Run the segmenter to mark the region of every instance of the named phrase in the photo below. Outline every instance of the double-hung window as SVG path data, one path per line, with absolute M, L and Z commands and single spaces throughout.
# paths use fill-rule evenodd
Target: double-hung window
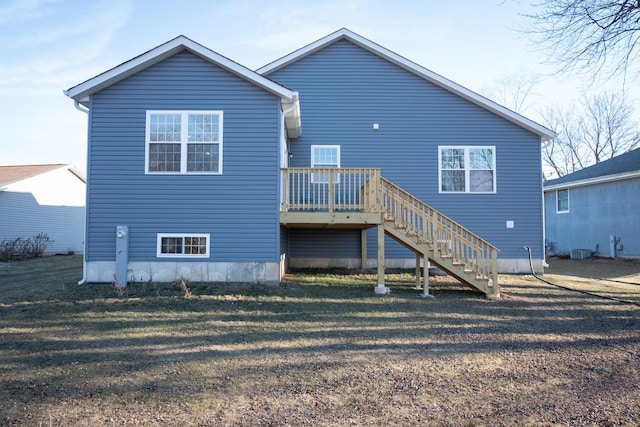
M 340 145 L 312 145 L 311 150 L 311 168 L 340 168 Z M 312 183 L 329 183 L 329 173 L 314 173 L 312 176 Z M 338 176 L 334 182 L 338 182 L 339 177 Z
M 147 111 L 146 122 L 146 139 L 145 150 L 146 174 L 222 174 L 223 111 Z
M 166 233 L 157 234 L 157 257 L 184 257 L 209 258 L 209 246 L 210 234 L 188 234 Z
M 440 146 L 439 151 L 439 184 L 441 193 L 496 193 L 495 157 L 495 147 L 463 146 Z
M 557 213 L 569 213 L 569 189 L 564 189 L 562 190 L 556 190 L 556 201 Z

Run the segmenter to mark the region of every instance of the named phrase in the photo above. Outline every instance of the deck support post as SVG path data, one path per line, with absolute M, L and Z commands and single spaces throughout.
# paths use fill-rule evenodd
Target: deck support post
M 433 298 L 433 295 L 429 293 L 429 266 L 428 257 L 426 253 L 423 254 L 424 264 L 423 268 L 424 274 L 423 292 L 421 296 L 424 298 Z
M 361 233 L 361 269 L 365 269 L 366 268 L 367 260 L 367 230 L 362 228 Z
M 492 285 L 493 285 L 491 294 L 486 294 L 490 298 L 494 298 L 499 297 L 498 269 L 497 262 L 497 250 L 492 251 L 491 271 Z
M 374 290 L 376 294 L 386 294 L 390 293 L 390 289 L 384 285 L 384 279 L 385 281 L 384 274 L 385 265 L 384 244 L 385 233 L 384 230 L 384 224 L 380 223 L 377 227 L 377 271 L 378 283 Z
M 416 290 L 420 290 L 422 289 L 421 282 L 421 262 L 422 256 L 423 255 L 416 251 L 415 256 L 415 272 L 416 280 L 414 288 Z

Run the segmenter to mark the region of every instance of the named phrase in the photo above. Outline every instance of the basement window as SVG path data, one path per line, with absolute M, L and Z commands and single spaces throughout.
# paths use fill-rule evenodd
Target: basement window
M 210 234 L 187 234 L 167 233 L 157 234 L 157 257 L 186 257 L 209 258 L 209 248 Z

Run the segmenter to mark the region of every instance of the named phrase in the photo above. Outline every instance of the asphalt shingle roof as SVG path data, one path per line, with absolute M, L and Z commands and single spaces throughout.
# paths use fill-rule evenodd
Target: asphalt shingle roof
M 64 164 L 49 164 L 47 165 L 27 165 L 5 166 L 0 166 L 0 187 L 42 174 L 43 173 L 65 166 Z
M 640 171 L 640 148 L 634 150 L 588 167 L 562 177 L 547 181 L 545 181 L 544 186 L 549 186 L 602 177 L 629 172 Z

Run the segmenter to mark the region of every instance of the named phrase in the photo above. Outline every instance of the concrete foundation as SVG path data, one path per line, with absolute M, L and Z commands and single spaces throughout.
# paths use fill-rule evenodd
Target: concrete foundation
M 229 282 L 273 284 L 279 282 L 284 272 L 284 258 L 279 262 L 267 263 L 229 262 L 129 262 L 127 271 L 129 282 L 170 282 L 182 280 L 197 282 Z M 334 268 L 357 269 L 361 268 L 361 260 L 357 258 L 287 258 L 288 268 Z M 116 268 L 115 261 L 93 261 L 86 264 L 86 272 L 87 282 L 98 283 L 113 283 Z M 498 272 L 502 274 L 531 274 L 529 259 L 498 259 Z M 414 257 L 404 259 L 385 259 L 385 268 L 400 269 L 415 269 L 416 262 Z M 543 265 L 545 260 L 535 259 L 533 263 L 536 274 L 543 274 L 544 270 Z M 375 257 L 367 260 L 366 268 L 377 268 L 377 262 Z
M 129 262 L 127 271 L 129 282 L 170 282 L 182 280 L 197 282 L 233 282 L 274 284 L 280 282 L 280 263 L 276 262 L 271 263 L 229 262 L 164 262 Z M 115 261 L 95 261 L 86 263 L 86 272 L 87 282 L 110 283 L 114 282 Z

